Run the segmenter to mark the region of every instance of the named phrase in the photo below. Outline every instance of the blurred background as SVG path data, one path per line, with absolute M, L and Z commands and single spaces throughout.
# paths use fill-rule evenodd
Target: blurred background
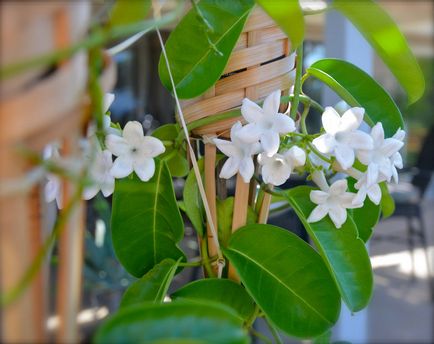
M 322 58 L 332 57 L 342 58 L 362 68 L 386 88 L 398 104 L 405 118 L 407 141 L 404 154 L 405 167 L 400 175 L 400 183 L 391 189 L 396 205 L 396 211 L 392 217 L 380 221 L 369 244 L 369 249 L 375 276 L 375 289 L 372 301 L 367 309 L 354 315 L 344 309 L 331 337 L 335 340 L 356 343 L 434 343 L 434 181 L 432 177 L 434 168 L 434 2 L 430 0 L 399 1 L 391 0 L 378 1 L 396 21 L 406 37 L 423 70 L 426 81 L 426 91 L 424 97 L 416 103 L 408 107 L 405 94 L 392 75 L 353 26 L 336 12 L 307 16 L 307 38 L 304 48 L 304 68 Z M 117 81 L 114 89 L 115 99 L 110 109 L 112 121 L 122 125 L 131 119 L 140 121 L 148 134 L 162 124 L 174 122 L 174 100 L 159 82 L 158 69 L 160 49 L 157 37 L 153 32 L 142 37 L 128 48 L 114 56 L 117 67 Z M 78 318 L 82 341 L 87 342 L 100 322 L 118 307 L 122 293 L 134 279 L 117 263 L 110 240 L 110 200 L 98 196 L 87 204 L 87 229 L 85 237 L 84 298 Z M 340 99 L 317 80 L 307 80 L 304 91 L 325 106 L 335 106 Z M 287 228 L 306 238 L 302 228 L 290 210 L 272 212 L 269 222 Z M 194 230 L 187 224 L 183 248 L 192 258 L 198 254 Z M 177 276 L 174 285 L 174 289 L 201 274 L 200 270 L 190 269 Z M 58 325 L 58 320 L 54 314 L 54 300 L 52 300 L 51 316 L 48 322 L 49 329 L 54 331 Z M 53 290 L 56 282 L 56 249 L 51 258 Z M 107 4 L 103 1 L 94 1 L 92 13 L 96 14 Z M 311 115 L 308 125 L 312 128 L 318 127 L 320 117 Z M 180 178 L 175 184 L 178 193 L 182 193 L 183 182 Z M 169 27 L 161 33 L 166 39 L 170 32 Z M 298 343 L 296 339 L 286 338 L 287 343 Z M 294 179 L 294 183 L 303 182 Z

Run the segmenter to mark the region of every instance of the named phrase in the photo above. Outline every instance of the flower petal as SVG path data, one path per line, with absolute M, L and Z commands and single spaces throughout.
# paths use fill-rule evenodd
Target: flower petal
M 135 163 L 134 166 L 134 170 L 137 175 L 141 180 L 145 182 L 152 178 L 155 172 L 155 163 L 153 159 L 151 158 L 145 158 L 147 159 L 143 159 L 140 163 Z
M 53 201 L 57 198 L 60 193 L 60 187 L 61 183 L 59 178 L 54 175 L 50 175 L 49 174 L 47 183 L 45 184 L 44 191 L 44 197 L 46 202 L 49 203 Z
M 274 161 L 263 166 L 261 171 L 263 179 L 265 183 L 275 185 L 273 186 L 278 186 L 283 184 L 287 181 L 290 176 L 291 172 L 292 172 L 290 166 L 284 163 L 283 163 L 277 168 Z
M 100 190 L 98 186 L 99 185 L 94 184 L 94 185 L 87 187 L 84 189 L 82 198 L 85 200 L 89 200 L 96 196 L 97 194 Z
M 253 143 L 259 141 L 259 139 L 262 133 L 262 129 L 255 123 L 250 123 L 244 126 L 233 135 L 230 136 L 235 143 L 237 139 L 242 141 L 246 143 Z
M 267 155 L 270 156 L 276 154 L 279 148 L 280 140 L 279 134 L 278 133 L 271 130 L 267 130 L 262 133 L 262 134 L 260 138 L 262 147 Z
M 363 119 L 364 113 L 365 112 L 364 108 L 358 107 L 348 109 L 341 118 L 339 129 L 339 131 L 352 131 L 358 129 Z
M 255 123 L 261 121 L 264 116 L 263 111 L 258 105 L 247 98 L 244 98 L 242 102 L 241 111 L 242 115 L 247 122 L 251 123 Z
M 244 157 L 240 162 L 239 172 L 243 179 L 245 183 L 249 183 L 254 173 L 254 166 L 253 159 L 250 157 Z
M 398 129 L 396 133 L 393 136 L 393 138 L 398 140 L 403 141 L 406 135 L 406 132 L 404 130 L 400 129 Z
M 110 171 L 110 173 L 113 177 L 118 178 L 123 178 L 131 174 L 133 170 L 133 164 L 131 159 L 121 156 L 114 161 L 113 166 Z
M 223 166 L 219 175 L 220 178 L 228 179 L 235 175 L 238 171 L 240 163 L 239 159 L 233 157 L 229 157 Z
M 334 153 L 336 157 L 337 160 L 340 164 L 343 169 L 347 169 L 351 167 L 354 164 L 355 158 L 354 150 L 346 145 L 340 144 L 335 147 Z
M 378 182 L 377 181 L 379 176 L 379 169 L 377 164 L 376 163 L 372 163 L 368 165 L 367 172 L 366 177 L 367 175 L 367 182 L 366 182 L 368 186 L 369 186 Z
M 293 120 L 289 116 L 284 114 L 279 113 L 274 115 L 273 115 L 272 119 L 273 123 L 273 130 L 276 131 L 281 134 L 286 134 L 290 132 L 294 132 L 296 128 L 295 129 L 295 124 Z
M 355 196 L 356 198 L 356 194 L 348 192 L 346 192 L 339 196 L 339 200 L 340 204 L 343 208 L 349 209 L 358 208 L 364 205 L 360 202 L 354 202 Z
M 322 191 L 327 191 L 329 190 L 329 186 L 325 177 L 324 172 L 319 170 L 316 170 L 311 174 L 312 180 Z
M 322 115 L 322 123 L 324 128 L 327 133 L 333 135 L 338 131 L 340 126 L 341 118 L 334 108 L 330 107 L 326 107 L 324 112 Z
M 356 206 L 359 205 L 363 205 L 363 204 L 365 200 L 367 195 L 366 188 L 364 187 L 359 190 L 354 198 L 352 198 L 352 205 Z
M 284 154 L 285 159 L 293 166 L 296 167 L 302 166 L 305 164 L 306 160 L 306 154 L 304 150 L 297 146 L 293 146 L 286 152 Z
M 378 122 L 372 129 L 370 134 L 376 144 L 380 144 L 381 145 L 384 139 L 384 130 L 381 122 Z
M 380 151 L 384 156 L 389 157 L 391 156 L 400 150 L 404 144 L 402 141 L 397 140 L 393 138 L 388 138 L 386 139 L 385 139 L 383 144 L 380 149 Z
M 122 137 L 116 135 L 110 134 L 106 136 L 106 138 L 105 143 L 107 148 L 113 155 L 118 156 L 125 155 L 130 149 L 130 147 L 126 140 Z
M 369 150 L 374 148 L 374 143 L 372 137 L 366 133 L 365 133 L 361 131 L 357 130 L 347 134 L 350 136 L 350 140 L 348 140 L 350 146 L 354 149 L 356 149 Z
M 240 152 L 238 148 L 230 141 L 215 138 L 213 141 L 214 143 L 220 151 L 224 154 L 229 157 L 234 156 L 238 157 L 240 156 Z
M 137 121 L 129 121 L 125 126 L 123 130 L 123 136 L 127 143 L 130 145 L 136 146 L 141 144 L 144 136 L 143 128 L 141 124 Z
M 105 198 L 111 195 L 114 191 L 115 183 L 114 178 L 109 178 L 112 176 L 109 176 L 105 178 L 101 186 L 101 190 Z
M 327 205 L 326 204 L 322 204 L 315 207 L 310 214 L 307 220 L 307 222 L 312 223 L 317 222 L 324 218 L 327 214 L 329 210 Z
M 377 184 L 373 184 L 372 187 L 371 185 L 367 191 L 367 194 L 369 198 L 374 204 L 379 205 L 381 200 L 382 195 L 380 186 Z
M 330 218 L 335 225 L 338 230 L 344 224 L 347 218 L 347 212 L 344 208 L 337 206 L 330 208 L 328 212 Z
M 264 115 L 269 116 L 276 114 L 279 112 L 280 100 L 281 91 L 280 90 L 276 90 L 267 96 L 264 101 L 263 106 L 263 111 Z
M 325 154 L 330 153 L 335 149 L 337 143 L 333 135 L 327 133 L 315 138 L 312 142 L 312 143 L 320 152 Z
M 105 114 L 109 109 L 115 98 L 115 95 L 112 93 L 107 93 L 104 95 L 103 104 L 103 110 Z
M 146 157 L 153 158 L 165 152 L 165 148 L 162 142 L 157 138 L 150 136 L 146 136 L 142 138 L 142 144 L 141 144 L 144 149 L 144 152 L 146 152 Z
M 314 190 L 310 192 L 310 200 L 317 205 L 326 203 L 327 199 L 329 198 L 329 194 L 326 192 L 319 190 Z
M 345 179 L 335 181 L 330 187 L 329 192 L 330 195 L 340 195 L 344 193 L 347 189 L 347 180 Z

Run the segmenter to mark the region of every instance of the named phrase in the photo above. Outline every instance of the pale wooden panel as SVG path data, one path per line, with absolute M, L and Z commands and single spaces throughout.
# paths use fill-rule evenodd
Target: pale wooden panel
M 268 27 L 275 26 L 275 22 L 263 11 L 258 7 L 256 7 L 251 13 L 243 29 L 243 32 L 248 32 Z
M 243 32 L 244 33 L 241 33 L 239 38 L 235 46 L 233 51 L 236 51 L 243 48 L 247 47 L 247 33 Z

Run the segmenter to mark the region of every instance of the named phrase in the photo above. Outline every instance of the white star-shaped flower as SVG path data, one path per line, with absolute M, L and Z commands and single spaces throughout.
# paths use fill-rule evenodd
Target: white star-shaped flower
M 381 189 L 377 182 L 370 185 L 367 182 L 367 175 L 366 173 L 356 182 L 355 187 L 358 191 L 352 202 L 354 206 L 355 205 L 363 205 L 367 196 L 374 204 L 379 205 L 380 203 L 382 194 Z
M 398 177 L 398 173 L 397 169 L 402 169 L 403 167 L 403 160 L 401 155 L 398 151 L 392 155 L 390 159 L 391 161 L 392 177 L 395 183 L 398 183 L 399 179 Z M 396 133 L 394 134 L 392 138 L 402 141 L 404 140 L 406 134 L 404 130 L 398 129 Z
M 110 173 L 116 178 L 124 178 L 134 171 L 142 181 L 147 181 L 154 175 L 155 169 L 155 163 L 153 158 L 163 153 L 165 150 L 163 143 L 157 138 L 149 136 L 144 136 L 142 125 L 136 121 L 131 121 L 126 124 L 121 137 L 113 134 L 106 135 L 106 147 L 113 155 L 117 156 Z
M 97 146 L 95 154 L 89 167 L 89 178 L 91 182 L 91 185 L 85 188 L 83 193 L 83 197 L 86 201 L 96 196 L 100 189 L 105 198 L 112 194 L 114 190 L 115 180 L 110 171 L 113 166 L 112 155 L 111 151 L 105 150 L 102 151 L 99 147 L 99 143 L 96 142 Z
M 278 153 L 270 157 L 263 153 L 258 155 L 258 161 L 262 166 L 262 177 L 265 183 L 270 184 L 277 186 L 284 184 L 289 178 L 295 167 L 304 166 L 306 159 L 306 153 L 300 148 L 295 146 L 280 154 Z
M 361 207 L 361 204 L 354 205 L 352 202 L 354 198 L 355 194 L 347 192 L 347 180 L 344 179 L 336 181 L 329 187 L 325 179 L 324 174 L 320 171 L 315 171 L 312 176 L 312 178 L 317 185 L 320 186 L 321 190 L 313 190 L 310 194 L 310 200 L 317 205 L 312 211 L 307 220 L 310 224 L 319 221 L 328 215 L 337 228 L 340 228 L 347 221 L 347 213 L 346 209 L 349 209 Z
M 385 180 L 390 181 L 393 174 L 393 166 L 392 157 L 401 149 L 404 144 L 399 138 L 403 134 L 399 131 L 398 138 L 384 138 L 384 131 L 381 122 L 379 122 L 371 129 L 371 136 L 373 141 L 373 145 L 372 149 L 361 149 L 357 152 L 357 156 L 361 163 L 368 166 L 367 173 L 367 184 L 370 185 L 374 184 L 381 180 Z M 396 155 L 395 157 L 397 165 L 399 166 L 399 162 Z
M 357 129 L 360 125 L 363 119 L 364 112 L 364 108 L 355 107 L 348 110 L 344 113 L 342 117 L 331 107 L 326 107 L 325 111 L 322 116 L 322 123 L 326 133 L 313 140 L 312 142 L 321 153 L 328 154 L 333 154 L 343 169 L 347 169 L 352 166 L 355 160 L 355 149 L 372 149 L 373 145 L 372 138 L 367 134 Z
M 110 116 L 106 114 L 114 100 L 115 96 L 115 95 L 111 93 L 108 93 L 104 95 L 103 106 L 103 112 L 104 112 L 102 125 L 102 129 L 105 134 L 112 134 L 121 136 L 121 132 L 119 129 L 111 127 L 111 120 Z M 87 133 L 87 137 L 91 137 L 92 136 L 96 133 L 97 129 L 95 123 L 91 123 L 88 128 Z
M 262 108 L 255 103 L 246 98 L 242 102 L 241 112 L 244 118 L 248 122 L 239 133 L 239 137 L 244 141 L 248 143 L 253 143 L 259 140 L 265 153 L 270 157 L 277 153 L 280 143 L 280 135 L 295 131 L 295 122 L 288 116 L 279 112 L 281 90 L 277 90 L 266 97 Z
M 257 142 L 246 143 L 240 139 L 239 134 L 242 127 L 241 122 L 236 122 L 231 129 L 231 141 L 224 140 L 215 138 L 213 141 L 221 152 L 229 157 L 223 166 L 219 176 L 222 178 L 228 179 L 235 175 L 238 171 L 245 182 L 248 183 L 254 174 L 254 165 L 252 155 L 258 154 L 261 150 L 261 145 Z
M 61 209 L 62 207 L 62 184 L 61 179 L 57 175 L 52 173 L 49 173 L 46 175 L 47 181 L 44 188 L 44 197 L 46 202 L 50 203 L 55 200 L 58 208 Z M 53 143 L 46 146 L 43 151 L 43 159 L 46 161 L 51 161 L 55 162 L 60 160 L 59 147 L 58 143 Z

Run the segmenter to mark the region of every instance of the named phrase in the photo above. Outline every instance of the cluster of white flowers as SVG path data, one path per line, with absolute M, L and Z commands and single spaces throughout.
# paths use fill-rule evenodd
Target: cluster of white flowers
M 280 91 L 275 91 L 266 98 L 262 108 L 248 99 L 244 99 L 241 110 L 243 117 L 247 124 L 243 126 L 240 122 L 235 123 L 231 130 L 231 141 L 214 139 L 216 146 L 228 157 L 220 173 L 221 178 L 230 178 L 239 172 L 245 182 L 249 182 L 254 173 L 253 157 L 258 153 L 258 161 L 261 168 L 260 173 L 264 182 L 276 186 L 284 184 L 289 178 L 294 169 L 303 167 L 306 172 L 310 173 L 313 181 L 320 189 L 311 192 L 310 199 L 316 206 L 308 218 L 308 222 L 316 222 L 328 215 L 338 229 L 347 221 L 347 209 L 362 207 L 366 197 L 378 205 L 382 197 L 379 183 L 393 180 L 398 183 L 397 169 L 402 168 L 403 162 L 399 151 L 404 144 L 405 131 L 399 129 L 393 137 L 385 139 L 382 124 L 377 122 L 369 134 L 360 130 L 364 115 L 364 109 L 359 107 L 350 108 L 341 116 L 333 107 L 326 107 L 322 115 L 323 133 L 315 137 L 311 143 L 314 149 L 296 139 L 286 140 L 283 146 L 280 138 L 296 131 L 296 126 L 293 120 L 286 114 L 279 113 L 280 99 Z M 329 186 L 326 180 L 324 171 L 344 173 L 356 179 L 356 193 L 348 192 L 347 179 L 339 179 Z M 363 166 L 361 170 L 354 167 L 357 158 L 359 167 Z
M 156 138 L 149 136 L 145 136 L 142 125 L 136 121 L 131 121 L 126 124 L 123 130 L 111 127 L 111 117 L 105 114 L 103 120 L 103 130 L 105 138 L 104 149 L 96 136 L 96 124 L 90 124 L 87 134 L 87 138 L 83 141 L 83 163 L 81 167 L 87 166 L 89 184 L 84 188 L 83 199 L 88 200 L 96 196 L 100 190 L 106 198 L 114 192 L 115 178 L 123 178 L 129 175 L 134 171 L 142 181 L 148 181 L 154 175 L 155 169 L 154 158 L 164 152 L 165 148 L 162 142 Z M 61 180 L 57 174 L 48 173 L 45 188 L 45 198 L 47 202 L 56 200 L 58 207 L 62 208 L 62 187 Z M 50 144 L 45 148 L 43 159 L 58 164 L 61 160 L 58 144 Z M 106 113 L 114 99 L 114 94 L 106 94 L 104 100 L 104 112 Z M 113 162 L 113 154 L 116 158 Z

